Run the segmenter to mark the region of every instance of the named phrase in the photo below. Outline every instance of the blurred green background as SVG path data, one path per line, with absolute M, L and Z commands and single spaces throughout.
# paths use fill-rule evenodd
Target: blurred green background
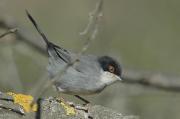
M 88 50 L 87 53 L 98 55 L 108 54 L 118 59 L 122 63 L 122 67 L 137 70 L 142 70 L 160 72 L 178 76 L 180 73 L 180 57 L 179 53 L 180 47 L 180 0 L 104 0 L 104 4 L 103 8 L 104 16 L 102 22 L 100 31 L 96 40 L 92 44 Z M 97 0 L 28 0 L 0 0 L 0 16 L 11 18 L 29 30 L 32 35 L 32 38 L 37 37 L 43 42 L 37 32 L 27 18 L 25 13 L 25 9 L 28 9 L 31 14 L 36 18 L 42 29 L 51 41 L 67 49 L 78 52 L 81 48 L 84 42 L 80 38 L 79 34 L 85 27 L 88 22 L 88 13 L 94 9 Z M 105 89 L 102 93 L 85 97 L 88 99 L 94 104 L 99 104 L 113 109 L 125 115 L 136 115 L 143 119 L 180 119 L 180 94 L 153 89 L 147 87 L 136 85 L 130 85 L 119 83 L 117 83 Z M 46 68 L 47 62 L 47 57 L 43 55 L 27 44 L 20 41 L 13 42 L 9 37 L 4 41 L 0 40 L 0 91 L 11 91 L 27 93 L 31 90 L 38 80 L 47 76 Z M 44 95 L 51 96 L 53 91 L 52 89 Z M 64 96 L 69 98 L 72 96 Z

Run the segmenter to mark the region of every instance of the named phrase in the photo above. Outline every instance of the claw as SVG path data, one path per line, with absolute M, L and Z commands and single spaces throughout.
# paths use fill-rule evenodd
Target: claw
M 82 114 L 85 119 L 93 119 L 93 118 L 89 113 L 89 104 L 83 105 L 79 105 L 75 104 L 72 102 L 68 102 L 63 99 L 65 98 L 60 97 L 62 98 L 56 98 L 56 99 L 61 105 L 64 109 L 66 113 L 66 115 L 69 115 L 67 116 L 71 115 L 72 116 L 77 114 L 75 113 L 79 113 L 81 116 Z
M 65 101 L 63 98 L 57 99 L 58 103 L 59 101 L 61 105 L 64 109 L 66 113 L 66 115 L 71 116 L 72 116 L 76 115 L 76 109 L 72 106 L 66 102 Z

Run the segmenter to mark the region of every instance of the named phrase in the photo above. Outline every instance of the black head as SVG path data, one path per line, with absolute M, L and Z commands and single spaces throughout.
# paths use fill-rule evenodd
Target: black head
M 121 77 L 122 71 L 122 70 L 118 62 L 112 58 L 108 56 L 103 56 L 98 58 L 98 63 L 99 61 L 100 65 L 104 71 L 107 71 L 116 75 L 120 77 Z

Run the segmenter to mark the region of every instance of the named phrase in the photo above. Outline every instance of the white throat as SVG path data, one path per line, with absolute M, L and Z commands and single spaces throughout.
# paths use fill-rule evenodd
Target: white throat
M 102 71 L 101 73 L 101 77 L 100 78 L 101 82 L 106 83 L 104 84 L 109 85 L 116 81 L 120 79 L 119 77 L 112 73 L 106 71 Z

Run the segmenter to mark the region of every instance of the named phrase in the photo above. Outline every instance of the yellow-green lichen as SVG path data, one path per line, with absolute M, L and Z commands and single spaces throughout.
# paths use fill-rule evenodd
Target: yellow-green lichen
M 72 116 L 76 115 L 76 111 L 75 108 L 74 108 L 67 104 L 62 101 L 60 103 L 64 109 L 66 113 L 66 115 L 71 116 Z
M 7 94 L 12 96 L 15 104 L 18 104 L 23 107 L 24 111 L 27 112 L 33 112 L 37 111 L 37 104 L 33 104 L 32 106 L 32 103 L 34 99 L 31 95 L 17 94 L 12 92 L 8 92 Z

